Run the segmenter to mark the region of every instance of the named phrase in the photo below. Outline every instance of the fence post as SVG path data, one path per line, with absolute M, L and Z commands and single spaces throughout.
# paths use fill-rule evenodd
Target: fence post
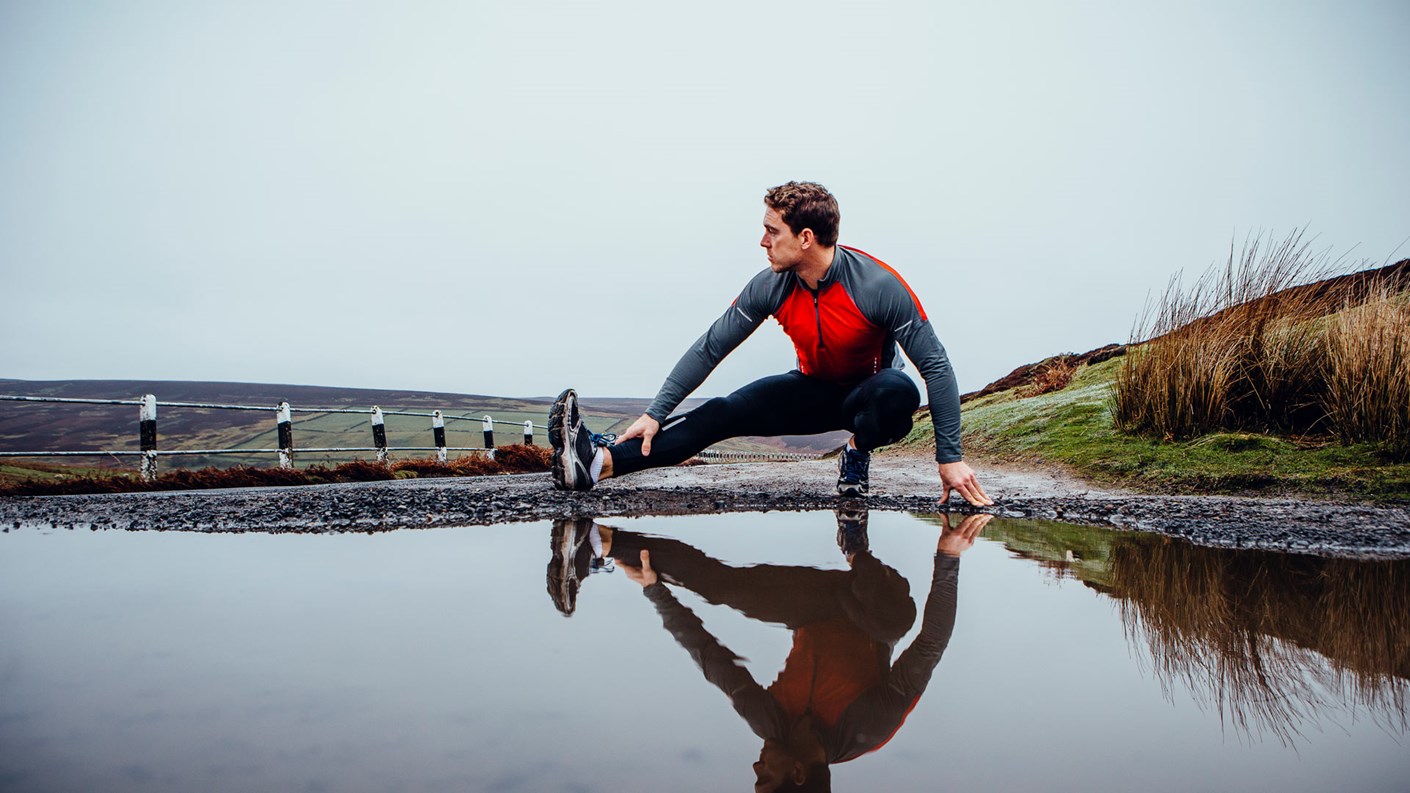
M 493 431 L 494 421 L 491 416 L 485 415 L 482 420 L 482 427 L 484 435 L 484 446 L 488 449 L 495 449 L 495 444 Z
M 139 409 L 140 449 L 142 453 L 140 464 L 140 476 L 143 481 L 150 482 L 157 477 L 157 439 L 156 418 L 157 410 L 156 397 L 151 394 L 145 394 Z
M 532 446 L 534 441 L 533 432 L 533 422 L 527 419 L 524 423 L 524 438 L 523 443 L 527 446 Z
M 445 432 L 443 415 L 440 410 L 434 410 L 432 416 L 432 423 L 434 443 L 437 449 L 437 462 L 444 465 L 447 461 L 446 437 Z
M 282 401 L 278 404 L 276 413 L 279 469 L 293 469 L 293 448 L 291 414 L 291 407 L 287 401 Z
M 376 450 L 376 459 L 379 464 L 386 464 L 388 460 L 388 454 L 383 412 L 379 406 L 374 406 L 371 411 L 371 418 L 374 446 Z

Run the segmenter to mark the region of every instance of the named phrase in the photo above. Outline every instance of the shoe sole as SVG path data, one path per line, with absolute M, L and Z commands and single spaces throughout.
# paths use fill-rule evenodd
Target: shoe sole
M 551 459 L 551 471 L 555 485 L 561 489 L 570 490 L 576 489 L 576 477 L 577 463 L 575 449 L 576 431 L 568 426 L 576 407 L 576 392 L 570 388 L 564 390 L 556 399 L 550 411 L 548 426 L 550 443 L 554 450 Z
M 548 424 L 548 433 L 551 446 L 556 450 L 564 447 L 564 423 L 571 412 L 568 408 L 570 402 L 576 402 L 576 394 L 574 389 L 569 388 L 564 390 L 555 400 L 550 410 Z

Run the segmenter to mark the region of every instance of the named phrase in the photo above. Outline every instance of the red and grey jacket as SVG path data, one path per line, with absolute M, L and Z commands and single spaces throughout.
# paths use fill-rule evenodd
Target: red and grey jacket
M 724 357 L 746 339 L 768 316 L 773 316 L 794 343 L 800 373 L 838 384 L 855 384 L 886 368 L 903 368 L 897 344 L 916 365 L 926 383 L 936 440 L 936 459 L 940 462 L 960 461 L 960 408 L 957 384 L 949 360 L 915 294 L 895 270 L 879 260 L 855 248 L 838 246 L 831 266 L 814 291 L 794 274 L 763 270 L 750 281 L 728 310 L 696 341 L 675 366 L 646 413 L 663 423 L 679 403 L 702 383 Z

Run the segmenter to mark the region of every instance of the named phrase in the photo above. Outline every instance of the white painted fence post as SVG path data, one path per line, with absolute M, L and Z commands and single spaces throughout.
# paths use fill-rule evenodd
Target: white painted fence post
M 437 449 L 437 462 L 444 464 L 447 462 L 447 447 L 443 415 L 440 410 L 435 410 L 432 415 L 432 423 L 434 443 Z
M 143 481 L 149 482 L 154 481 L 157 475 L 157 440 L 156 417 L 157 411 L 156 396 L 147 393 L 143 398 L 139 410 L 140 449 L 142 453 L 140 464 L 140 476 Z
M 482 420 L 482 427 L 484 435 L 484 446 L 488 449 L 495 449 L 495 444 L 493 432 L 494 422 L 491 416 L 485 415 Z
M 376 450 L 376 457 L 379 464 L 386 464 L 388 460 L 388 454 L 383 412 L 379 406 L 374 406 L 371 411 L 371 418 L 374 446 Z
M 533 422 L 527 419 L 524 423 L 524 438 L 523 443 L 527 446 L 532 446 L 534 442 L 533 429 Z
M 278 465 L 280 469 L 293 469 L 293 447 L 291 417 L 291 407 L 287 401 L 281 401 L 277 407 L 276 417 L 278 436 L 278 453 L 279 461 Z

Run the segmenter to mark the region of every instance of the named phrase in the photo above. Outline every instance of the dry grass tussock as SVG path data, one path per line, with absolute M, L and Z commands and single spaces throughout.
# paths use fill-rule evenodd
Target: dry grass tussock
M 1237 256 L 1232 249 L 1226 265 L 1209 270 L 1188 290 L 1175 278 L 1137 327 L 1130 353 L 1115 382 L 1113 424 L 1122 431 L 1180 441 L 1216 431 L 1276 432 L 1284 435 L 1333 435 L 1346 442 L 1375 442 L 1397 457 L 1410 452 L 1410 313 L 1403 279 L 1352 278 L 1308 286 L 1331 276 L 1343 262 L 1312 252 L 1299 231 L 1273 246 L 1252 238 Z M 1137 348 L 1134 339 L 1151 339 Z
M 517 445 L 498 448 L 493 459 L 481 454 L 468 455 L 444 464 L 431 459 L 399 460 L 386 465 L 362 460 L 345 463 L 333 467 L 315 466 L 305 469 L 285 469 L 238 466 L 223 469 L 207 468 L 192 471 L 176 470 L 161 475 L 150 484 L 130 475 L 95 475 L 46 480 L 28 480 L 0 486 L 0 495 L 54 495 L 206 489 L 257 486 L 281 486 L 388 480 L 409 477 L 444 477 L 543 472 L 549 469 L 550 450 L 542 447 Z

